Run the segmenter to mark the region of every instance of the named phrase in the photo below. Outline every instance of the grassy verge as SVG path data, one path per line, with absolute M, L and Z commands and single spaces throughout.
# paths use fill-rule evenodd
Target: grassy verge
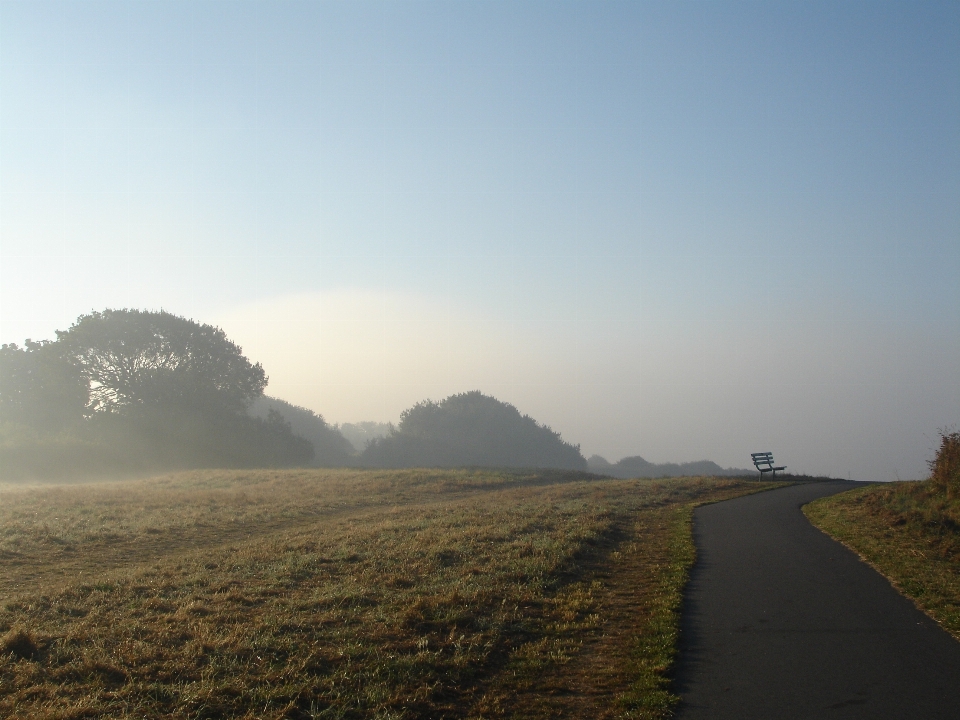
M 890 580 L 903 593 L 960 640 L 960 498 L 951 498 L 929 481 L 876 485 L 821 499 L 805 506 L 804 511 L 811 522 L 856 552 Z
M 413 718 L 664 717 L 674 701 L 664 674 L 673 661 L 680 596 L 693 555 L 690 528 L 691 507 L 768 487 L 755 482 L 701 478 L 660 481 L 601 480 L 576 473 L 519 474 L 476 471 L 315 471 L 197 472 L 123 483 L 0 490 L 0 715 L 60 718 L 101 717 Z

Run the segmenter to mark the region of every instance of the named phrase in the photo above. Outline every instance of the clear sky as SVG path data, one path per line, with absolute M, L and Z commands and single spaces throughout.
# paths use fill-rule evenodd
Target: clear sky
M 161 308 L 222 327 L 270 376 L 269 393 L 320 412 L 330 421 L 395 420 L 414 402 L 474 389 L 498 396 L 608 460 L 638 454 L 654 462 L 712 459 L 726 466 L 747 467 L 751 451 L 769 450 L 792 470 L 881 480 L 922 477 L 941 428 L 960 423 L 960 2 L 542 2 L 0 2 L 0 342 L 50 338 L 85 312 L 110 307 Z

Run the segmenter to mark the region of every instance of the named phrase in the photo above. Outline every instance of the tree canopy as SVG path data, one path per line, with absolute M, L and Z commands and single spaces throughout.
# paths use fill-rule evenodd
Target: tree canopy
M 241 348 L 229 340 L 221 329 L 162 311 L 108 310 L 80 317 L 67 331 L 57 331 L 57 340 L 62 354 L 77 366 L 89 383 L 90 410 L 94 412 L 114 412 L 138 407 L 159 405 L 202 406 L 240 412 L 262 393 L 267 383 L 267 377 L 261 365 L 252 363 L 243 356 Z
M 266 412 L 262 418 L 249 416 L 246 409 L 262 395 L 268 379 L 260 363 L 251 363 L 221 329 L 162 311 L 106 310 L 82 316 L 66 331 L 57 331 L 57 341 L 0 347 L 0 394 L 2 471 L 6 474 L 61 474 L 79 471 L 144 471 L 194 467 L 232 467 L 305 465 L 314 457 L 313 443 L 294 433 L 289 422 L 277 412 Z
M 389 436 L 373 440 L 362 454 L 364 464 L 383 467 L 444 466 L 541 467 L 584 470 L 587 465 L 577 446 L 563 441 L 559 433 L 521 413 L 514 406 L 476 391 L 451 396 L 440 402 L 424 401 L 403 412 L 398 426 Z
M 55 343 L 27 341 L 22 348 L 15 344 L 3 345 L 0 349 L 0 420 L 5 423 L 21 424 L 36 429 L 48 429 L 57 432 L 81 422 L 88 403 L 89 391 L 80 369 L 66 360 Z

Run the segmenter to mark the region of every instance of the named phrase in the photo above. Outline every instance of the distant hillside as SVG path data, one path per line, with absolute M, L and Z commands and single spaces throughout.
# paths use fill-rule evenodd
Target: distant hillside
M 593 455 L 587 461 L 588 468 L 591 472 L 621 478 L 648 477 L 646 478 L 700 476 L 738 476 L 754 474 L 752 470 L 732 468 L 725 469 L 711 461 L 705 460 L 683 463 L 665 463 L 659 464 L 651 463 L 638 456 L 626 457 L 615 463 L 611 463 L 601 456 Z
M 279 399 L 267 396 L 262 396 L 253 402 L 248 411 L 251 416 L 267 419 L 271 410 L 276 411 L 291 427 L 294 434 L 306 439 L 313 445 L 315 454 L 311 465 L 319 467 L 338 467 L 353 466 L 358 463 L 355 450 L 349 441 L 334 427 L 325 422 L 323 417 L 306 408 L 300 407 Z
M 586 462 L 577 446 L 563 441 L 559 433 L 521 413 L 512 405 L 475 391 L 451 396 L 440 402 L 424 401 L 403 412 L 398 426 L 385 437 L 372 440 L 362 454 L 363 465 L 376 467 L 448 467 L 465 466 L 554 468 L 586 470 Z

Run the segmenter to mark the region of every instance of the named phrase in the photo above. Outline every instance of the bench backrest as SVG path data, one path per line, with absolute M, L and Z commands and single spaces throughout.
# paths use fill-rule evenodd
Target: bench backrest
M 774 463 L 773 459 L 772 452 L 764 452 L 760 453 L 752 453 L 751 456 L 755 466 L 759 470 L 762 464 L 768 468 L 772 468 Z

